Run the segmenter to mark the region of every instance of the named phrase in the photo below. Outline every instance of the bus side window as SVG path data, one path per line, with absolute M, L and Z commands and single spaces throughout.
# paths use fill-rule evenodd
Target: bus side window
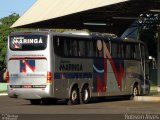
M 78 56 L 78 47 L 77 40 L 72 40 L 71 45 L 72 43 L 72 50 L 73 56 Z
M 95 44 L 91 41 L 89 41 L 90 51 L 89 53 L 90 57 L 95 57 L 95 52 L 94 45 L 92 44 Z
M 138 49 L 138 44 L 131 44 L 131 58 L 134 59 L 139 59 L 139 54 L 141 53 L 138 52 L 139 48 Z
M 122 57 L 121 50 L 121 44 L 119 43 L 117 43 L 117 58 L 121 58 Z
M 72 54 L 70 40 L 69 39 L 65 39 L 64 42 L 64 55 L 67 56 L 71 56 Z
M 64 56 L 64 52 L 60 52 L 64 50 L 64 40 L 59 38 L 58 36 L 56 39 L 55 37 L 54 44 L 54 49 L 56 54 L 62 56 Z
M 111 51 L 112 58 L 117 58 L 118 56 L 118 52 L 117 54 L 118 48 L 118 47 L 117 43 L 111 43 L 112 46 Z
M 96 41 L 93 41 L 93 57 L 97 57 L 97 46 Z
M 126 44 L 126 57 L 127 59 L 131 59 L 131 45 L 130 44 Z
M 136 44 L 134 46 L 134 59 L 136 59 L 140 60 L 140 57 L 139 46 L 140 45 Z
M 124 44 L 122 44 L 124 43 L 120 44 L 121 56 L 122 59 L 126 58 L 125 57 L 125 55 Z
M 80 40 L 78 44 L 78 56 L 84 57 L 85 55 L 85 41 Z
M 135 45 L 136 44 L 131 44 L 131 58 L 134 59 L 136 58 Z
M 88 57 L 93 57 L 94 55 L 93 56 L 94 52 L 93 47 L 93 42 L 88 40 L 86 41 L 85 42 L 85 56 Z
M 126 59 L 127 58 L 126 55 L 126 44 L 124 42 L 123 46 L 123 50 L 122 50 L 124 54 L 124 57 L 122 58 Z
M 142 58 L 144 58 L 145 60 L 146 56 L 145 49 L 144 45 L 141 45 L 141 52 Z
M 89 41 L 85 41 L 85 57 L 91 57 L 90 54 Z

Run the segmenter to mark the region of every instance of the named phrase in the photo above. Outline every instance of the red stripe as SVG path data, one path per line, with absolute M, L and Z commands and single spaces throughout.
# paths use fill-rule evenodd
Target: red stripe
M 104 59 L 104 84 L 103 89 L 106 93 L 107 80 L 107 61 L 108 60 Z
M 122 64 L 120 64 L 119 68 L 120 66 L 120 75 L 118 72 L 116 68 L 115 64 L 109 51 L 107 47 L 105 42 L 103 41 L 104 55 L 104 59 L 108 60 L 107 59 L 108 57 L 109 60 L 111 65 L 116 78 L 118 85 L 119 86 L 121 87 L 119 88 L 121 91 L 122 85 L 122 81 L 124 74 L 124 72 Z
M 113 69 L 113 71 L 115 75 L 119 88 L 120 86 L 120 91 L 122 87 L 122 81 L 124 73 L 124 71 L 121 63 L 120 66 L 120 75 L 118 72 L 114 63 L 113 59 L 109 59 L 110 62 Z
M 31 67 L 26 61 L 24 63 L 25 67 L 26 70 L 26 66 L 27 66 L 34 72 L 35 71 L 35 67 Z
M 48 59 L 46 57 L 40 56 L 14 56 L 16 57 L 11 57 L 9 60 L 24 59 Z

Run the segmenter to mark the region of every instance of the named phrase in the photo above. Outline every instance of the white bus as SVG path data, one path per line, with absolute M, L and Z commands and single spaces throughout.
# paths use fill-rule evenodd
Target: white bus
M 57 33 L 49 31 L 38 31 L 36 32 L 15 32 L 10 34 L 8 38 L 7 57 L 7 68 L 8 94 L 10 97 L 21 98 L 25 99 L 30 100 L 31 104 L 47 104 L 51 102 L 56 104 L 57 100 L 64 99 L 69 100 L 71 104 L 88 103 L 92 97 L 100 97 L 111 96 L 128 95 L 133 96 L 137 95 L 141 95 L 149 93 L 149 85 L 145 83 L 149 80 L 148 73 L 147 50 L 145 45 L 143 42 L 136 40 L 124 39 L 124 40 L 117 37 L 111 37 L 108 35 L 97 33 L 87 33 L 83 34 L 75 33 Z

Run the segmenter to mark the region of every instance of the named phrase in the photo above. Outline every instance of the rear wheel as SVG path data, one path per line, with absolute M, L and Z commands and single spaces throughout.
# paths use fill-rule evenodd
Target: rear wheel
M 74 105 L 79 104 L 79 92 L 77 87 L 73 87 L 71 91 L 70 96 L 69 104 L 70 104 Z
M 37 105 L 41 104 L 41 100 L 39 99 L 31 99 L 30 102 L 32 105 Z
M 84 86 L 86 87 L 83 87 L 81 95 L 81 102 L 85 104 L 89 103 L 90 99 L 90 91 L 88 87 L 89 86 Z

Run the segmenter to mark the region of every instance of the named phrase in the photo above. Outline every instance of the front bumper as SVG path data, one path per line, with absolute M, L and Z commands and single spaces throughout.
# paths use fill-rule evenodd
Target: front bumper
M 8 87 L 8 91 L 6 92 L 8 92 L 8 96 L 14 98 L 30 99 L 38 99 L 45 98 L 49 98 L 53 96 L 53 94 L 51 90 L 51 86 L 49 85 L 47 85 L 46 88 L 10 88 L 10 86 L 6 86 Z

